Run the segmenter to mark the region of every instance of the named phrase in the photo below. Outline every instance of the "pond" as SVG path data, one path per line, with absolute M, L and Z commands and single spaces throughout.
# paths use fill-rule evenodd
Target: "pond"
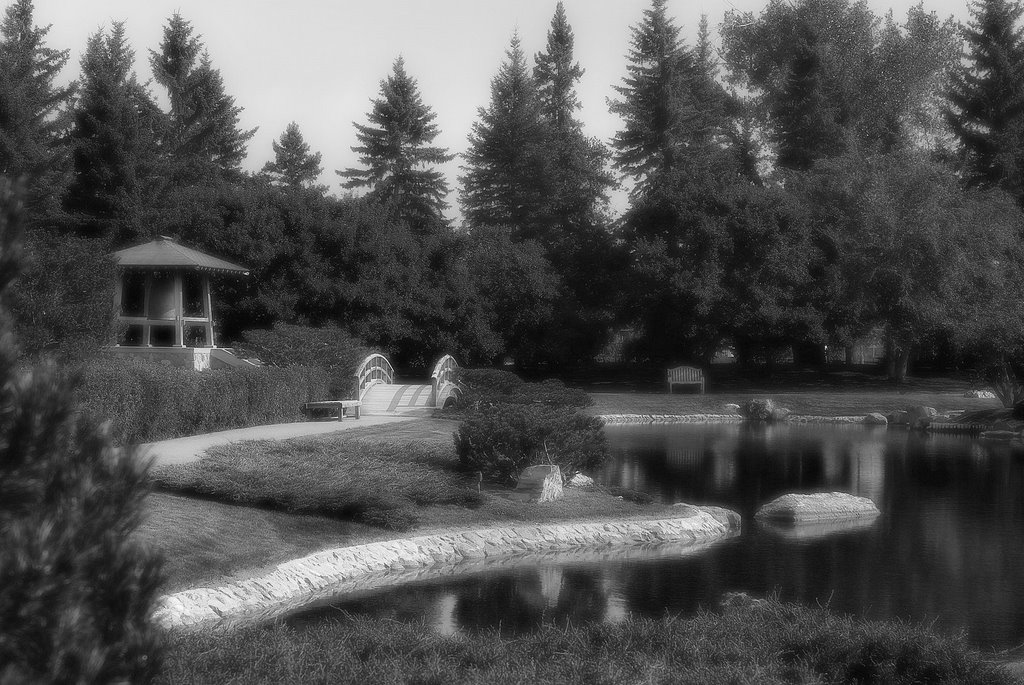
M 895 618 L 927 623 L 944 632 L 966 632 L 971 643 L 981 648 L 1010 648 L 1024 643 L 1024 457 L 962 436 L 930 435 L 858 426 L 753 425 L 739 423 L 718 425 L 686 424 L 606 427 L 614 458 L 594 477 L 601 483 L 651 493 L 658 501 L 724 505 L 741 513 L 744 523 L 743 534 L 692 554 L 655 554 L 648 558 L 512 568 L 475 576 L 442 579 L 342 600 L 292 617 L 294 624 L 322 620 L 341 611 L 424 621 L 440 633 L 497 629 L 505 633 L 525 632 L 545 623 L 578 625 L 590 621 L 617 621 L 629 616 L 687 615 L 718 604 L 724 593 L 739 591 L 809 604 L 828 605 L 831 609 L 868 618 Z M 752 517 L 760 505 L 785 492 L 839 490 L 871 498 L 883 514 L 868 525 L 826 528 L 773 529 L 759 525 Z

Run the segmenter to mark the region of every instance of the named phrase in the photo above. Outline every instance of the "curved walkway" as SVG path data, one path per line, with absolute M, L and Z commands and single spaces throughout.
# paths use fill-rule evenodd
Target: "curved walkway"
M 629 547 L 670 545 L 668 554 L 682 554 L 698 550 L 715 541 L 737 534 L 740 528 L 740 515 L 721 508 L 680 505 L 678 517 L 652 520 L 590 521 L 574 523 L 519 525 L 455 531 L 390 540 L 321 551 L 305 557 L 280 564 L 269 574 L 234 582 L 222 587 L 188 590 L 161 597 L 154 617 L 165 628 L 228 629 L 242 624 L 265 621 L 316 602 L 345 593 L 409 581 L 410 572 L 418 579 L 426 574 L 449 575 L 479 571 L 482 563 L 555 553 L 607 551 L 620 559 L 628 555 Z
M 209 448 L 246 440 L 279 440 L 324 434 L 364 427 L 409 421 L 419 417 L 408 415 L 364 416 L 359 419 L 352 419 L 324 421 L 312 421 L 256 426 L 172 439 L 142 444 L 137 447 L 142 454 L 153 458 L 155 466 L 183 464 L 199 460 Z

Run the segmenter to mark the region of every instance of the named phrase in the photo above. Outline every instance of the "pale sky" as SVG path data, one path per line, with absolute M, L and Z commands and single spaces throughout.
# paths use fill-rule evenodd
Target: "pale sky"
M 257 170 L 273 157 L 271 142 L 278 139 L 290 121 L 295 121 L 312 150 L 322 152 L 324 172 L 320 180 L 335 194 L 342 193 L 335 170 L 359 165 L 350 148 L 356 144 L 353 122 L 363 123 L 396 56 L 403 55 L 408 73 L 417 80 L 424 102 L 434 110 L 441 132 L 435 142 L 455 153 L 464 152 L 477 108 L 488 105 L 490 81 L 497 71 L 514 31 L 518 31 L 528 57 L 542 50 L 557 0 L 290 0 L 35 0 L 37 25 L 52 24 L 48 46 L 72 51 L 66 78 L 77 78 L 80 58 L 89 34 L 123 20 L 137 60 L 137 74 L 143 82 L 151 77 L 147 54 L 158 46 L 166 20 L 176 11 L 193 24 L 223 77 L 226 90 L 243 109 L 241 126 L 259 129 L 249 144 L 246 169 Z M 579 113 L 588 134 L 608 142 L 618 128 L 619 119 L 609 113 L 606 102 L 624 77 L 631 26 L 639 22 L 650 0 L 563 0 L 575 37 L 575 55 L 586 72 L 577 88 L 583 109 Z M 692 45 L 701 14 L 707 14 L 714 29 L 729 9 L 759 12 L 767 3 L 763 0 L 669 0 L 669 10 Z M 968 0 L 925 1 L 925 8 L 966 21 Z M 868 0 L 879 16 L 892 9 L 900 21 L 916 0 Z M 459 159 L 443 168 L 454 191 L 458 174 Z M 457 215 L 457 200 L 453 193 L 449 215 Z M 621 209 L 621 193 L 612 204 Z

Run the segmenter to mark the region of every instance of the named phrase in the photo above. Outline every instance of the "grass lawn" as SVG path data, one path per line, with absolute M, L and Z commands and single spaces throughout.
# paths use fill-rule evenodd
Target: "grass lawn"
M 594 624 L 566 629 L 549 627 L 528 636 L 506 637 L 493 633 L 448 637 L 434 634 L 424 626 L 379 619 L 344 616 L 299 630 L 283 625 L 247 629 L 221 636 L 206 634 L 177 636 L 171 643 L 162 680 L 168 683 L 497 683 L 747 683 L 948 683 L 997 685 L 1015 682 L 1006 671 L 983 660 L 961 640 L 939 636 L 925 629 L 892 622 L 868 622 L 840 617 L 818 608 L 805 608 L 768 601 L 725 608 L 722 614 L 705 613 L 689 619 L 631 620 L 616 624 Z
M 923 387 L 906 385 L 899 391 L 886 387 L 867 389 L 861 387 L 799 390 L 790 389 L 712 392 L 703 395 L 695 394 L 607 393 L 593 392 L 594 404 L 583 411 L 593 414 L 663 414 L 722 413 L 722 406 L 728 403 L 740 404 L 754 397 L 770 397 L 782 406 L 798 414 L 827 415 L 861 415 L 875 411 L 885 413 L 918 405 L 932 406 L 939 411 L 995 409 L 1002 406 L 998 400 L 967 398 L 963 396 L 967 387 Z
M 671 507 L 635 502 L 631 493 L 568 489 L 562 499 L 542 504 L 529 504 L 510 499 L 506 490 L 482 487 L 458 474 L 450 435 L 458 425 L 448 420 L 428 419 L 285 441 L 251 441 L 219 447 L 210 456 L 192 464 L 158 469 L 155 476 L 165 490 L 151 494 L 147 501 L 147 519 L 138 534 L 141 541 L 165 554 L 166 590 L 212 584 L 322 549 L 393 538 L 400 534 L 380 525 L 396 519 L 416 534 L 510 522 L 535 522 L 672 515 Z M 363 521 L 352 520 L 355 514 L 369 512 Z M 173 494 L 172 488 L 192 495 Z

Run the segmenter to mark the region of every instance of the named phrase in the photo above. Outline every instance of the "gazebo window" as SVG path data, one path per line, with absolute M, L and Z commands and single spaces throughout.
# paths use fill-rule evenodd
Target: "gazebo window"
M 155 325 L 150 327 L 150 345 L 158 347 L 169 347 L 175 345 L 175 327 L 172 325 Z
M 118 344 L 125 346 L 141 346 L 143 343 L 143 326 L 139 325 L 130 325 L 125 326 L 119 337 Z
M 206 316 L 204 301 L 203 282 L 201 277 L 198 273 L 192 272 L 187 272 L 182 275 L 183 281 L 183 315 L 187 317 L 202 317 Z
M 146 274 L 138 271 L 127 271 L 123 276 L 123 287 L 121 299 L 121 316 L 145 316 L 145 308 Z

